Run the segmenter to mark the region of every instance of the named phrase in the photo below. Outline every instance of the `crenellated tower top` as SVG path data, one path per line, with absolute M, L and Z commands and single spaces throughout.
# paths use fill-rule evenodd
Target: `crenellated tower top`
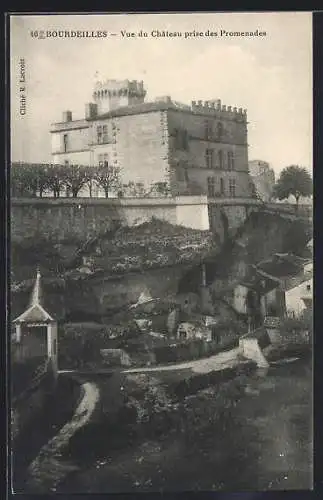
M 218 115 L 222 118 L 232 119 L 242 121 L 247 121 L 247 111 L 246 109 L 229 106 L 223 105 L 220 99 L 216 99 L 214 100 L 204 101 L 200 100 L 196 101 L 192 101 L 191 106 L 192 111 L 198 113 L 214 115 Z
M 98 115 L 121 107 L 143 103 L 146 95 L 146 92 L 143 81 L 131 80 L 107 80 L 96 82 L 93 93 L 93 99 L 98 107 Z

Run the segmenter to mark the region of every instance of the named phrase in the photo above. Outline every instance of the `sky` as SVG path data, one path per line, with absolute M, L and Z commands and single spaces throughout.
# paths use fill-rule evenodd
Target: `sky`
M 85 102 L 90 102 L 97 72 L 101 80 L 112 79 L 143 80 L 147 92 L 146 101 L 162 95 L 169 95 L 175 100 L 188 104 L 193 100 L 210 100 L 220 98 L 223 104 L 246 108 L 248 113 L 248 130 L 249 158 L 268 161 L 277 174 L 287 165 L 296 164 L 312 169 L 312 14 L 304 12 L 264 13 L 224 13 L 80 15 L 39 15 L 11 17 L 11 161 L 49 162 L 51 158 L 50 123 L 61 121 L 63 110 L 72 110 L 74 119 L 84 118 Z M 71 30 L 108 31 L 106 38 L 52 38 L 41 39 L 30 36 L 34 30 Z M 220 36 L 220 32 L 254 31 L 267 32 L 265 37 Z M 153 30 L 181 32 L 183 36 L 170 38 L 150 36 Z M 148 32 L 148 37 L 123 37 L 121 32 L 127 30 L 136 34 L 141 30 Z M 21 68 L 20 59 L 24 59 L 26 83 L 20 84 Z M 25 94 L 25 114 L 20 113 L 20 94 Z M 217 32 L 218 36 L 205 36 L 207 30 Z M 191 36 L 185 38 L 185 32 L 191 32 Z M 194 36 L 194 31 L 204 36 Z

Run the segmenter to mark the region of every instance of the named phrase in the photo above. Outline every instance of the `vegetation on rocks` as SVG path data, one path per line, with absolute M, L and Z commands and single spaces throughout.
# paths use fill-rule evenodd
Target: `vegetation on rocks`
M 110 273 L 120 273 L 173 265 L 184 263 L 193 263 L 207 255 L 213 250 L 214 246 L 212 232 L 189 229 L 182 226 L 173 225 L 167 222 L 152 217 L 151 221 L 132 227 L 122 227 L 116 231 L 112 238 L 100 238 L 97 243 L 96 251 L 89 252 L 93 269 L 98 268 Z
M 133 227 L 120 227 L 103 235 L 98 235 L 88 246 L 81 241 L 61 241 L 53 239 L 49 241 L 44 238 L 34 238 L 12 243 L 11 265 L 13 286 L 18 287 L 21 281 L 33 279 L 36 267 L 40 267 L 43 276 L 58 277 L 70 281 L 82 277 L 86 280 L 96 274 L 114 275 L 154 268 L 182 264 L 192 264 L 204 257 L 214 250 L 214 244 L 213 237 L 211 232 L 190 229 L 153 218 L 149 221 Z M 70 263 L 77 254 L 77 258 L 71 269 Z M 86 262 L 82 264 L 82 257 Z

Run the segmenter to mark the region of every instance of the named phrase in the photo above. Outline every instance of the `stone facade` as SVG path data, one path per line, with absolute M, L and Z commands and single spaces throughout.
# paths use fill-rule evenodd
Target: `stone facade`
M 53 124 L 51 128 L 53 162 L 62 164 L 66 162 L 78 164 L 99 165 L 105 163 L 120 168 L 121 183 L 125 185 L 132 181 L 138 185 L 138 189 L 150 190 L 155 183 L 163 183 L 171 195 L 192 194 L 206 194 L 211 198 L 224 196 L 228 197 L 251 197 L 252 185 L 248 170 L 247 118 L 246 110 L 223 106 L 220 100 L 201 102 L 193 101 L 190 106 L 175 102 L 168 96 L 157 99 L 153 102 L 144 102 L 145 92 L 142 82 L 117 81 L 109 80 L 105 82 L 98 82 L 93 93 L 94 102 L 86 105 L 84 119 L 73 121 L 71 112 L 65 110 L 62 122 Z M 93 196 L 102 196 L 101 190 L 95 190 Z
M 38 198 L 12 199 L 11 206 L 11 235 L 14 242 L 20 242 L 27 238 L 34 238 L 41 237 L 49 240 L 54 238 L 58 241 L 74 238 L 84 240 L 103 234 L 120 224 L 127 226 L 135 226 L 141 223 L 148 221 L 153 217 L 163 220 L 175 225 L 182 225 L 191 229 L 210 230 L 207 198 L 203 196 L 185 196 L 172 198 L 111 199 L 47 198 Z
M 255 187 L 257 195 L 264 201 L 270 201 L 272 196 L 273 189 L 275 182 L 275 174 L 273 169 L 271 169 L 269 163 L 261 160 L 253 160 L 249 162 L 249 171 Z

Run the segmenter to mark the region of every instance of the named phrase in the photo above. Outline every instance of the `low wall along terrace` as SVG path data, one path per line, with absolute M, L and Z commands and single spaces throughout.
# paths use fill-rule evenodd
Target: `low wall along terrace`
M 185 196 L 174 198 L 163 198 L 91 199 L 63 198 L 57 199 L 41 198 L 11 199 L 11 236 L 14 241 L 19 241 L 39 235 L 45 238 L 63 240 L 67 238 L 87 238 L 104 233 L 115 227 L 116 223 L 132 226 L 149 220 L 153 217 L 175 224 L 182 225 L 194 229 L 209 230 L 208 204 L 206 196 Z
M 261 210 L 277 213 L 295 214 L 295 208 L 289 205 L 273 203 L 262 207 L 258 200 L 237 198 L 213 200 L 204 195 L 197 196 L 181 196 L 169 198 L 109 198 L 15 198 L 11 198 L 11 236 L 14 241 L 18 242 L 24 239 L 39 236 L 46 239 L 55 239 L 59 241 L 72 238 L 85 239 L 97 236 L 115 228 L 116 224 L 132 226 L 148 221 L 153 217 L 163 220 L 175 225 L 182 225 L 188 228 L 200 230 L 211 230 L 224 239 L 226 225 L 228 231 L 237 230 L 245 221 L 251 212 Z M 300 206 L 298 215 L 311 219 L 311 208 Z

